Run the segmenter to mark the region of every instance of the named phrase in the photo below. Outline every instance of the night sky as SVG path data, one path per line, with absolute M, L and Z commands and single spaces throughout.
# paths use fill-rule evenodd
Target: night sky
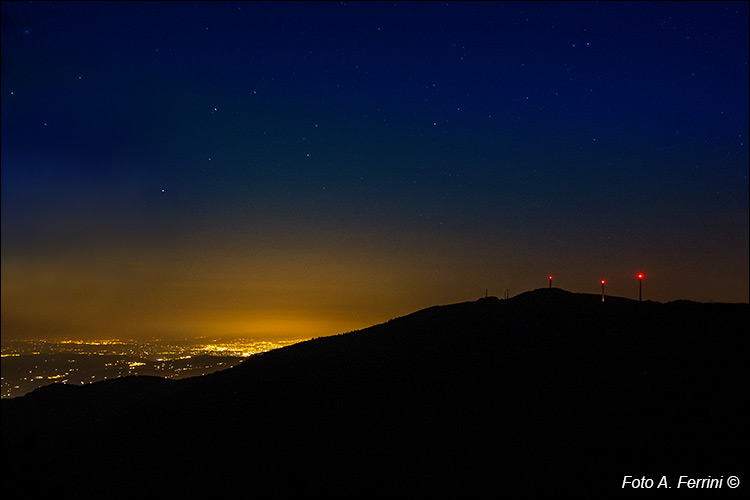
M 61 2 L 2 2 L 2 338 L 129 338 L 194 336 L 303 337 L 335 334 L 368 326 L 430 306 L 523 292 L 553 284 L 573 292 L 600 293 L 603 278 L 608 294 L 638 299 L 637 272 L 644 272 L 643 299 L 748 302 L 748 109 L 748 2 L 481 2 L 267 2 L 259 3 Z

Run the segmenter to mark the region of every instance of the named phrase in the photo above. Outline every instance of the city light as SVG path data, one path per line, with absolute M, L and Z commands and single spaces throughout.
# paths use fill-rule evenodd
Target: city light
M 151 340 L 144 341 L 128 340 L 55 340 L 41 339 L 6 341 L 2 347 L 3 365 L 1 398 L 10 398 L 24 395 L 39 387 L 53 383 L 67 383 L 73 385 L 87 384 L 102 380 L 136 375 L 159 376 L 164 378 L 177 379 L 205 374 L 229 368 L 238 364 L 250 356 L 297 343 L 308 339 L 257 340 L 252 338 L 235 339 Z

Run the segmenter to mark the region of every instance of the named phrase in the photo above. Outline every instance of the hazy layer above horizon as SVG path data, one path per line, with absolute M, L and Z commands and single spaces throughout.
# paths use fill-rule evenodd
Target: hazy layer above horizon
M 643 298 L 660 301 L 748 302 L 750 293 L 748 67 L 748 2 L 2 2 L 1 261 L 2 338 L 178 338 L 199 336 L 289 338 L 331 335 L 366 327 L 427 307 L 532 290 L 549 284 L 569 291 L 599 294 L 602 279 L 609 295 L 638 298 L 637 273 L 644 273 Z

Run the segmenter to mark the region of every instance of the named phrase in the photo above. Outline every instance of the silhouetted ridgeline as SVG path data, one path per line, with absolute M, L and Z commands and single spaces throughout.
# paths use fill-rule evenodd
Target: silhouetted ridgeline
M 250 358 L 237 367 L 206 376 L 178 381 L 136 376 L 79 387 L 59 385 L 38 389 L 25 397 L 2 401 L 3 491 L 26 491 L 25 497 L 142 498 L 395 497 L 450 498 L 568 496 L 642 496 L 646 493 L 621 489 L 623 476 L 715 477 L 735 475 L 748 482 L 748 304 L 655 303 L 571 293 L 556 289 L 541 289 L 502 301 L 494 298 L 431 308 L 360 331 L 309 341 Z M 739 496 L 745 486 L 730 491 L 726 486 L 718 493 Z

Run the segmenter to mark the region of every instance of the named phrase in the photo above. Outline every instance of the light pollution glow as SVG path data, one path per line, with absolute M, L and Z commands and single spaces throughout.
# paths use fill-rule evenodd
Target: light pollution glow
M 373 325 L 430 306 L 523 292 L 549 286 L 596 295 L 605 279 L 608 294 L 638 300 L 638 272 L 644 272 L 643 300 L 748 302 L 749 280 L 747 2 L 522 2 L 351 2 L 248 2 L 240 7 L 218 2 L 2 2 L 2 339 L 243 337 L 292 338 L 332 335 Z
M 645 271 L 644 299 L 667 301 L 687 297 L 693 300 L 723 300 L 721 277 L 699 274 L 700 259 L 688 260 L 671 275 L 639 266 L 637 258 L 593 252 L 586 254 L 587 272 L 576 272 L 581 262 L 575 251 L 553 260 L 543 253 L 544 243 L 532 240 L 511 249 L 497 241 L 474 242 L 465 237 L 435 238 L 433 244 L 405 234 L 398 242 L 352 241 L 343 236 L 327 235 L 325 239 L 299 238 L 294 244 L 239 245 L 216 242 L 211 248 L 176 244 L 167 251 L 150 251 L 121 245 L 93 250 L 49 252 L 40 256 L 4 255 L 2 263 L 2 329 L 4 338 L 178 338 L 202 336 L 272 338 L 296 338 L 332 335 L 362 328 L 429 306 L 478 299 L 488 287 L 490 295 L 502 297 L 507 289 L 511 295 L 546 286 L 549 269 L 555 270 L 554 286 L 577 292 L 598 293 L 601 276 L 607 278 L 607 294 L 637 299 L 638 283 L 635 272 Z M 672 294 L 676 281 L 684 284 L 685 296 Z M 670 254 L 648 261 L 665 266 Z M 691 274 L 678 272 L 687 267 L 697 271 Z

